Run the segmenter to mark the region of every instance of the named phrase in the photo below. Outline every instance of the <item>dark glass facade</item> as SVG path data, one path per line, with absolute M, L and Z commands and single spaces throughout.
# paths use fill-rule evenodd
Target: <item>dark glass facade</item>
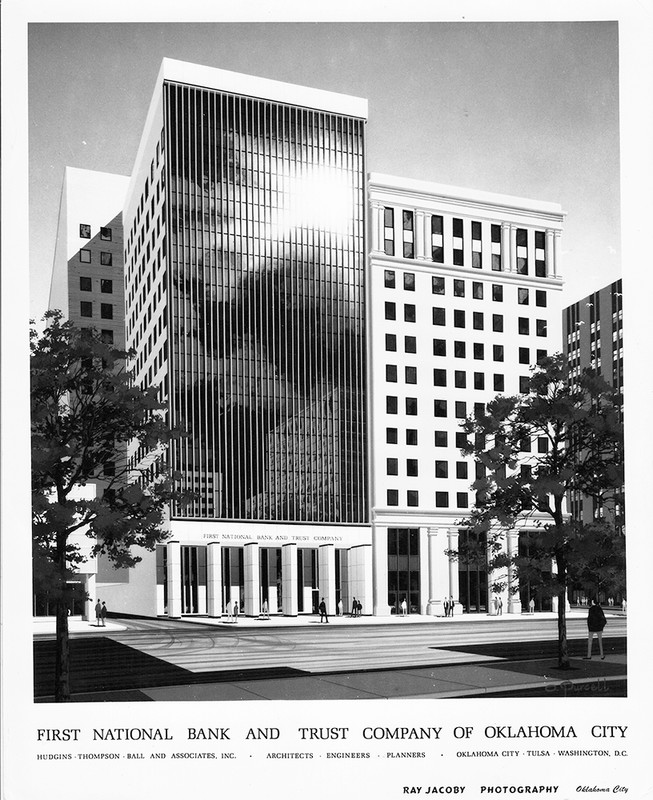
M 169 311 L 169 395 L 171 424 L 187 434 L 172 450 L 172 462 L 196 498 L 182 516 L 224 519 L 350 523 L 367 522 L 364 240 L 364 120 L 356 118 L 168 82 L 164 83 L 164 130 L 167 202 L 166 235 Z

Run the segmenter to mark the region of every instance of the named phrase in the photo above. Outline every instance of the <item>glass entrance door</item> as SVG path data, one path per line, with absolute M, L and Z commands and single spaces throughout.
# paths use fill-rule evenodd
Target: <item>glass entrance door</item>
M 399 529 L 389 528 L 388 533 L 388 603 L 392 609 L 392 613 L 399 614 L 402 602 L 405 598 L 409 613 L 420 614 L 420 571 L 419 528 Z

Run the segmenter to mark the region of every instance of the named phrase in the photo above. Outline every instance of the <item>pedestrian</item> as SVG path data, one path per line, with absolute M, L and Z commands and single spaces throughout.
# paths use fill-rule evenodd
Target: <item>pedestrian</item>
M 449 616 L 449 602 L 447 598 L 445 598 L 443 602 L 444 608 L 444 612 L 445 618 Z
M 269 608 L 267 599 L 264 599 L 262 609 L 262 615 L 264 619 L 269 619 Z
M 99 598 L 95 606 L 96 627 L 101 625 L 101 618 L 102 608 L 100 599 Z
M 357 607 L 358 609 L 356 597 L 353 598 L 351 616 L 356 618 L 357 612 Z
M 233 609 L 234 621 L 237 625 L 238 619 L 239 609 L 238 602 L 236 602 L 235 601 Z
M 498 599 L 496 595 L 493 598 L 492 602 L 493 606 L 493 614 L 496 615 L 498 614 Z
M 360 600 L 358 600 L 357 603 L 357 615 L 359 618 L 362 614 L 362 604 Z
M 602 661 L 604 658 L 602 639 L 602 633 L 606 623 L 606 619 L 603 611 L 597 599 L 593 599 L 592 604 L 589 610 L 587 619 L 588 635 L 587 657 L 583 660 L 591 660 L 592 645 L 594 635 L 596 635 L 598 640 L 600 657 Z
M 449 613 L 452 618 L 454 616 L 454 612 L 455 602 L 453 596 L 450 596 L 449 601 Z
M 530 614 L 534 614 L 535 608 L 535 603 L 534 598 L 531 598 L 529 602 L 529 612 Z
M 622 611 L 625 613 L 627 610 L 627 605 L 626 600 L 624 597 L 622 600 Z
M 401 603 L 401 610 L 402 616 L 406 616 L 407 614 L 407 605 L 406 598 L 404 597 Z
M 319 606 L 320 619 L 320 623 L 322 623 L 324 618 L 325 623 L 329 622 L 328 618 L 327 609 L 324 598 L 322 596 Z
M 227 619 L 229 623 L 233 620 L 233 609 L 231 600 L 229 600 L 226 606 Z
M 344 614 L 344 607 L 342 599 L 340 599 L 337 606 L 338 614 L 341 618 Z
M 503 602 L 501 597 L 499 595 L 497 605 L 498 615 L 502 615 L 503 606 Z
M 106 619 L 108 611 L 106 605 L 107 604 L 103 601 L 102 600 L 101 614 L 102 626 L 106 628 Z

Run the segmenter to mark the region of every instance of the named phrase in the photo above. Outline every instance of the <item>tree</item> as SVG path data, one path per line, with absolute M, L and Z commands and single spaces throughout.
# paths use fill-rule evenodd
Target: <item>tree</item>
M 178 497 L 164 463 L 165 449 L 171 436 L 154 388 L 143 390 L 133 385 L 126 367 L 128 354 L 110 346 L 95 329 L 80 329 L 64 319 L 60 311 L 50 311 L 44 316 L 45 329 L 40 336 L 32 325 L 30 332 L 32 493 L 33 523 L 33 562 L 35 591 L 47 591 L 56 608 L 56 640 L 55 701 L 70 700 L 69 669 L 68 608 L 71 595 L 69 581 L 85 558 L 71 536 L 78 531 L 92 540 L 92 555 L 105 554 L 116 567 L 132 567 L 142 559 L 131 548 L 139 547 L 151 550 L 168 536 L 164 528 L 168 504 Z M 83 500 L 81 488 L 90 483 L 96 484 L 95 498 Z M 142 458 L 138 464 L 128 457 L 128 448 Z
M 536 594 L 558 598 L 558 667 L 569 668 L 566 628 L 566 590 L 571 581 L 620 569 L 620 535 L 607 523 L 588 525 L 573 519 L 565 512 L 565 499 L 573 492 L 592 499 L 597 507 L 607 507 L 623 481 L 623 437 L 617 393 L 600 377 L 586 370 L 576 382 L 570 383 L 562 354 L 543 359 L 531 372 L 528 392 L 515 397 L 498 396 L 461 423 L 469 444 L 461 450 L 477 460 L 476 505 L 462 524 L 473 533 L 454 555 L 463 560 L 488 559 L 488 568 L 530 583 Z M 507 530 L 518 528 L 522 533 L 519 552 L 508 553 L 502 543 Z M 492 587 L 495 592 L 504 589 L 509 581 L 499 578 Z M 511 591 L 516 591 L 515 581 L 510 582 Z

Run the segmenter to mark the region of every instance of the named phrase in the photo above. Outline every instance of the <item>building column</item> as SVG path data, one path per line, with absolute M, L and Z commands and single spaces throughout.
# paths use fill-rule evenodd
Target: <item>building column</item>
M 556 277 L 555 253 L 554 236 L 554 231 L 547 228 L 545 238 L 545 255 L 546 273 L 547 277 Z
M 382 205 L 375 201 L 372 205 L 371 225 L 372 241 L 372 252 L 379 253 L 383 253 L 384 231 L 384 210 Z
M 335 546 L 332 544 L 321 545 L 318 549 L 318 589 L 320 600 L 324 597 L 328 615 L 335 615 L 336 608 L 335 595 L 336 597 L 335 584 Z
M 424 259 L 430 262 L 432 261 L 432 230 L 431 213 L 424 213 L 424 223 L 423 227 L 424 233 Z
M 222 571 L 221 544 L 218 540 L 210 541 L 207 547 L 207 612 L 209 617 L 220 617 L 222 614 Z
M 282 551 L 282 611 L 285 616 L 298 616 L 298 606 L 297 593 L 298 589 L 297 576 L 297 546 L 295 543 L 283 544 Z
M 509 223 L 501 222 L 501 268 L 503 272 L 511 272 L 511 242 L 510 229 L 511 227 Z
M 510 224 L 510 265 L 509 270 L 512 274 L 517 272 L 517 253 L 516 232 L 517 228 L 516 225 Z
M 425 214 L 423 211 L 415 210 L 414 227 L 414 235 L 415 239 L 414 243 L 415 251 L 415 257 L 418 261 L 427 259 L 425 247 L 425 227 L 424 222 Z
M 390 616 L 390 608 L 388 604 L 387 575 L 387 527 L 373 525 L 372 532 L 372 567 L 373 599 L 373 615 L 378 616 Z
M 445 540 L 445 530 L 437 527 L 430 527 L 428 531 L 428 565 L 429 587 L 429 599 L 426 614 L 433 616 L 444 616 L 444 598 L 448 599 L 449 575 L 449 563 L 445 554 L 448 544 Z
M 494 599 L 501 600 L 502 608 L 502 613 L 509 613 L 510 599 L 509 589 L 510 581 L 510 569 L 506 570 L 505 576 L 498 570 L 488 570 L 488 610 L 491 615 L 496 615 L 499 609 L 495 607 Z M 495 581 L 504 583 L 505 587 L 499 592 L 493 592 L 490 588 Z M 506 534 L 506 539 L 500 539 L 502 552 L 508 554 L 508 539 Z M 489 555 L 492 547 L 488 544 L 487 550 Z
M 557 278 L 561 277 L 560 249 L 561 231 L 555 231 L 554 234 L 553 261 L 553 275 Z
M 454 610 L 454 614 L 462 614 L 462 606 L 459 601 L 459 573 L 457 560 L 452 557 L 448 557 L 449 596 L 453 597 L 455 603 Z M 458 546 L 459 534 L 457 528 L 449 528 L 447 534 L 448 544 L 447 549 L 451 551 L 458 551 Z
M 180 618 L 182 613 L 181 559 L 181 546 L 179 541 L 169 541 L 166 546 L 167 548 L 167 581 L 168 617 L 173 618 Z
M 84 602 L 84 609 L 82 617 L 84 621 L 90 621 L 95 619 L 94 610 L 95 603 L 97 602 L 96 593 L 96 576 L 94 573 L 86 575 L 85 584 L 85 590 L 87 594 L 87 598 Z
M 508 613 L 513 614 L 521 614 L 521 601 L 519 591 L 519 580 L 513 567 L 509 566 L 508 571 L 508 586 L 509 590 L 508 599 Z M 507 556 L 512 559 L 518 555 L 519 541 L 519 533 L 515 530 L 511 530 L 507 532 Z M 516 588 L 516 591 L 511 591 Z
M 244 607 L 243 611 L 246 616 L 254 617 L 258 617 L 260 613 L 260 575 L 259 552 L 259 546 L 258 542 L 251 542 L 246 544 L 243 549 L 244 563 Z

